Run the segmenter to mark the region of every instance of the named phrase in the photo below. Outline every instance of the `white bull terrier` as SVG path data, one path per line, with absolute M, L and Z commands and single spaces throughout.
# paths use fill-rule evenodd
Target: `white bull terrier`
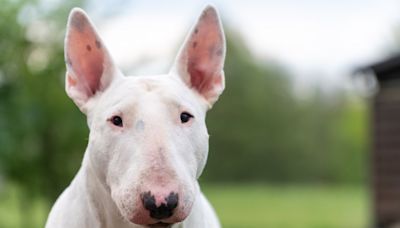
M 205 166 L 208 153 L 208 135 L 205 123 L 205 113 L 217 100 L 224 88 L 224 76 L 223 67 L 225 56 L 225 39 L 218 14 L 213 7 L 208 6 L 204 10 L 182 47 L 170 72 L 165 75 L 124 77 L 115 65 L 110 55 L 84 11 L 80 9 L 73 9 L 69 17 L 65 42 L 65 56 L 67 68 L 66 79 L 66 93 L 86 115 L 90 132 L 88 144 L 80 169 L 70 185 L 57 200 L 50 213 L 46 228 L 77 228 L 86 227 L 119 228 L 160 227 L 211 228 L 220 227 L 217 217 L 212 207 L 201 192 L 197 181 Z

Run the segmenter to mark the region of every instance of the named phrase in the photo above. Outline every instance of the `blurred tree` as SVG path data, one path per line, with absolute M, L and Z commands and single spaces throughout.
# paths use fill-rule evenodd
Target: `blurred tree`
M 63 58 L 63 40 L 65 19 L 70 8 L 78 2 L 71 1 L 63 3 L 59 2 L 49 2 L 15 0 L 11 1 L 2 1 L 0 27 L 0 86 L 0 165 L 1 175 L 21 188 L 24 194 L 20 196 L 21 208 L 26 216 L 26 220 L 22 227 L 27 227 L 29 223 L 29 209 L 32 198 L 43 197 L 50 202 L 56 197 L 71 179 L 72 174 L 75 173 L 81 159 L 86 141 L 87 131 L 84 120 L 79 112 L 65 95 L 63 85 L 65 66 Z
M 203 179 L 215 181 L 232 181 L 307 182 L 318 181 L 344 183 L 358 183 L 365 180 L 365 156 L 367 148 L 367 138 L 366 129 L 367 123 L 365 106 L 362 101 L 356 100 L 344 91 L 337 91 L 327 95 L 318 88 L 307 98 L 299 98 L 295 96 L 289 75 L 283 70 L 275 65 L 269 65 L 256 59 L 248 50 L 237 34 L 228 30 L 227 35 L 227 56 L 225 68 L 226 82 L 226 90 L 208 116 L 208 123 L 210 135 L 210 159 Z

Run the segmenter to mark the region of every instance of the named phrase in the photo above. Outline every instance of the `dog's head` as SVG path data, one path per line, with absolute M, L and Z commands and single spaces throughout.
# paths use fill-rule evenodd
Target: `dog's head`
M 224 79 L 223 66 L 225 55 L 225 43 L 223 31 L 216 10 L 208 5 L 203 12 L 184 43 L 170 72 L 165 75 L 124 77 L 115 65 L 108 51 L 85 13 L 79 9 L 72 10 L 69 19 L 65 44 L 65 56 L 67 68 L 66 81 L 66 93 L 87 116 L 90 133 L 88 146 L 83 165 L 89 166 L 96 174 L 124 218 L 134 223 L 146 225 L 155 224 L 169 224 L 181 221 L 188 216 L 199 189 L 196 180 L 201 174 L 206 162 L 208 151 L 208 135 L 205 123 L 205 112 L 212 106 L 224 89 Z

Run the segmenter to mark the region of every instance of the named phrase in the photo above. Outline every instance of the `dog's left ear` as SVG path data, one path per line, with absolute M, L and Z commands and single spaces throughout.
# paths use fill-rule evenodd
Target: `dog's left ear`
M 224 89 L 225 84 L 223 68 L 225 56 L 225 39 L 224 34 L 218 14 L 215 8 L 211 6 L 207 6 L 202 13 L 196 24 L 192 29 L 182 47 L 175 61 L 174 67 L 172 68 L 190 88 L 197 92 L 200 96 L 204 98 L 210 107 L 215 103 Z

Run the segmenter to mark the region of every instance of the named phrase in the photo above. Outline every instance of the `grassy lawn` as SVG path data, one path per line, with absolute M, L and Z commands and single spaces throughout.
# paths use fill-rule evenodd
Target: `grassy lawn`
M 287 185 L 283 186 L 271 185 L 215 185 L 205 184 L 203 189 L 217 211 L 224 228 L 314 228 L 365 228 L 369 217 L 367 191 L 361 187 L 333 187 L 313 185 Z M 0 191 L 0 227 L 8 228 L 27 227 L 42 227 L 48 212 L 48 206 L 38 199 L 32 205 L 22 205 L 17 188 L 7 188 L 7 191 Z M 20 212 L 21 207 L 25 209 L 23 216 Z M 22 220 L 28 223 L 23 224 Z
M 359 187 L 334 187 L 307 185 L 290 185 L 286 186 L 266 185 L 205 185 L 203 190 L 216 209 L 224 228 L 250 228 L 252 227 L 263 228 L 361 228 L 368 227 L 369 213 L 369 203 L 366 189 Z
M 33 199 L 28 202 L 25 199 L 24 201 L 20 191 L 14 186 L 4 186 L 6 187 L 0 190 L 0 228 L 36 228 L 43 227 L 49 210 L 49 206 L 45 202 L 44 200 L 38 199 Z

